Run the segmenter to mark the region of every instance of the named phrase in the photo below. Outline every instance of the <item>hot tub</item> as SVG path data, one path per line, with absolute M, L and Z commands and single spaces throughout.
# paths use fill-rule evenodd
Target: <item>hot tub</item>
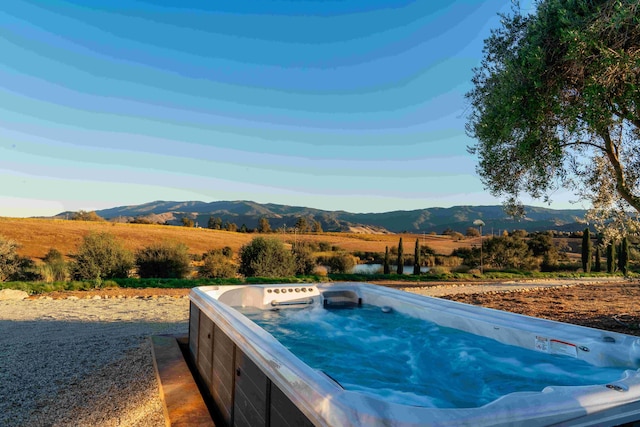
M 189 354 L 214 404 L 214 411 L 219 423 L 229 426 L 476 426 L 618 425 L 640 419 L 640 338 L 632 336 L 519 315 L 435 298 L 426 297 L 363 283 L 332 284 L 220 286 L 194 288 L 190 295 Z M 509 393 L 479 407 L 449 408 L 427 407 L 399 403 L 345 388 L 325 372 L 308 366 L 272 336 L 238 311 L 240 307 L 267 310 L 356 307 L 364 304 L 380 308 L 492 339 L 498 342 L 547 354 L 555 354 L 598 367 L 620 368 L 620 375 L 610 382 L 576 386 L 549 386 L 540 391 Z

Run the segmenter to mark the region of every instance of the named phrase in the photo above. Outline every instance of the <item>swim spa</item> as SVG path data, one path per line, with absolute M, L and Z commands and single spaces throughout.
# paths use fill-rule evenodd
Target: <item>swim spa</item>
M 433 298 L 425 297 L 363 283 L 341 283 L 310 285 L 261 285 L 194 288 L 190 296 L 189 354 L 215 405 L 218 421 L 229 426 L 335 426 L 528 425 L 618 425 L 640 418 L 640 340 L 636 337 L 539 319 Z M 385 370 L 401 373 L 401 368 L 386 366 L 373 349 L 362 351 L 353 363 L 337 360 L 333 367 L 321 364 L 326 349 L 326 359 L 337 358 L 328 351 L 357 339 L 362 333 L 359 324 L 372 312 L 381 313 L 385 312 L 378 321 L 391 322 L 397 317 L 397 323 L 430 322 L 428 328 L 421 325 L 403 339 L 424 343 L 429 337 L 419 335 L 419 329 L 427 329 L 427 336 L 444 327 L 448 333 L 460 331 L 481 337 L 481 344 L 469 345 L 459 352 L 472 363 L 437 380 L 415 376 L 441 366 L 436 356 L 428 356 L 433 363 L 426 363 L 398 351 L 398 359 L 413 371 L 413 377 L 398 383 L 423 382 L 425 393 L 411 388 L 389 393 L 385 384 L 379 394 L 374 389 L 377 383 L 361 385 L 353 383 L 360 376 L 368 379 Z M 511 378 L 514 365 L 524 372 L 538 365 L 549 365 L 548 358 L 560 359 L 564 367 L 552 367 L 548 385 L 526 384 L 515 391 L 495 385 L 504 394 L 474 401 L 445 401 L 443 389 L 436 389 L 436 382 L 450 385 L 453 391 L 461 384 L 486 382 L 475 369 L 485 349 L 495 349 L 497 358 L 512 360 L 511 354 L 523 350 L 530 355 L 509 363 L 511 371 L 497 376 Z M 260 322 L 261 311 L 281 324 L 286 317 L 306 317 L 308 335 L 316 323 L 319 330 L 328 329 L 322 317 L 347 316 L 346 323 L 335 327 L 345 334 L 318 335 L 310 358 L 283 339 L 293 352 L 240 311 Z M 364 341 L 382 340 L 385 347 L 387 336 L 381 332 Z M 437 396 L 423 396 L 431 387 Z M 563 379 L 560 371 L 574 375 Z M 354 306 L 349 310 L 330 310 Z M 436 338 L 435 345 L 446 338 Z M 447 362 L 452 356 L 442 354 Z

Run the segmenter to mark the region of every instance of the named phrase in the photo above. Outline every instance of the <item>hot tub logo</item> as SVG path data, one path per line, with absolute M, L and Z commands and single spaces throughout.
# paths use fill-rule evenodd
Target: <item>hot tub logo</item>
M 574 344 L 564 341 L 556 339 L 552 339 L 545 337 L 539 336 L 535 336 L 535 349 L 541 352 L 553 354 L 557 354 L 569 356 L 577 358 L 578 357 L 577 346 Z

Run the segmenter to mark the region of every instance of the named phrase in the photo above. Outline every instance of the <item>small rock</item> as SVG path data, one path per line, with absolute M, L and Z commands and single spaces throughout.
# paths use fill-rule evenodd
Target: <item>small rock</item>
M 78 300 L 80 299 L 76 296 L 69 296 L 65 299 L 70 300 Z
M 19 290 L 7 289 L 2 289 L 4 290 L 0 290 L 0 300 L 23 300 L 27 298 L 29 296 L 27 292 Z
M 91 298 L 94 300 L 99 300 L 103 298 L 99 295 L 95 295 Z

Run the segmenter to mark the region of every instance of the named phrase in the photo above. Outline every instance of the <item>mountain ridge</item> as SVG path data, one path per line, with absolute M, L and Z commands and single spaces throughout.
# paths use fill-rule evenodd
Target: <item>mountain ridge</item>
M 206 227 L 210 217 L 219 218 L 224 222 L 235 223 L 239 228 L 243 225 L 250 229 L 257 227 L 258 221 L 262 218 L 267 218 L 272 229 L 293 228 L 300 217 L 304 217 L 308 222 L 317 221 L 321 224 L 323 231 L 349 231 L 356 228 L 377 232 L 441 233 L 448 230 L 464 233 L 469 227 L 473 227 L 473 220 L 480 219 L 485 223 L 485 231 L 493 231 L 523 229 L 530 232 L 550 230 L 568 232 L 581 230 L 585 227 L 584 218 L 586 211 L 581 209 L 554 209 L 530 206 L 525 207 L 526 217 L 517 220 L 509 217 L 500 205 L 475 206 L 463 205 L 446 208 L 438 207 L 410 210 L 398 210 L 379 213 L 353 213 L 342 210 L 332 211 L 306 207 L 254 202 L 245 200 L 204 202 L 200 201 L 165 201 L 160 200 L 137 205 L 120 206 L 96 211 L 98 215 L 108 220 L 125 222 L 136 220 L 144 220 L 172 225 L 181 225 L 183 217 L 191 218 L 199 227 Z M 63 212 L 55 216 L 59 218 L 67 216 L 72 212 Z

